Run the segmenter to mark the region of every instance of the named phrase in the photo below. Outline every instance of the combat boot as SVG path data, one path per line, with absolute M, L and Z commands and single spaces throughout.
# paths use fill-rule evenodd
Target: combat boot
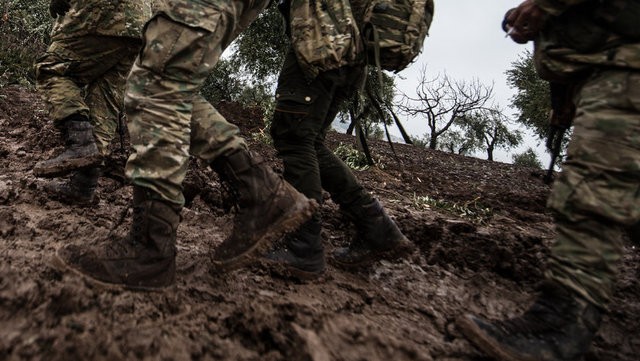
M 326 266 L 323 246 L 320 232 L 321 228 L 320 222 L 316 219 L 312 219 L 303 225 L 296 231 L 286 236 L 284 240 L 284 247 L 269 252 L 265 257 L 269 267 L 274 271 L 288 277 L 292 277 L 301 280 L 310 280 L 318 278 L 324 274 Z
M 176 233 L 180 218 L 180 206 L 162 200 L 150 190 L 134 185 L 133 200 L 133 221 L 129 237 L 110 242 L 102 247 L 90 249 L 81 246 L 71 245 L 65 246 L 57 251 L 57 261 L 67 268 L 85 277 L 93 283 L 103 286 L 118 286 L 136 290 L 154 290 L 164 288 L 173 284 L 175 280 L 176 256 Z
M 78 169 L 97 165 L 102 160 L 96 144 L 93 133 L 93 127 L 87 118 L 77 114 L 69 117 L 62 121 L 59 127 L 66 147 L 65 151 L 59 155 L 51 159 L 43 161 L 37 163 L 33 169 L 34 175 L 40 177 L 59 177 Z
M 43 186 L 45 190 L 51 198 L 70 205 L 87 206 L 91 205 L 95 203 L 95 192 L 101 172 L 99 167 L 84 168 L 74 172 L 69 180 L 53 180 Z
M 599 309 L 580 297 L 555 284 L 548 283 L 543 286 L 542 292 L 533 305 L 522 316 L 508 320 L 489 322 L 471 315 L 464 316 L 458 320 L 458 325 L 463 334 L 480 349 L 498 360 L 509 361 L 579 361 L 587 351 L 599 327 L 602 315 Z
M 233 221 L 233 227 L 231 235 L 218 246 L 213 253 L 212 258 L 214 270 L 219 272 L 228 271 L 242 266 L 250 256 L 270 246 L 272 242 L 280 238 L 285 234 L 294 230 L 311 218 L 317 207 L 317 202 L 308 199 L 271 170 L 258 154 L 251 154 L 242 148 L 229 154 L 221 156 L 214 160 L 211 165 L 235 197 L 238 209 Z
M 344 268 L 355 268 L 365 266 L 382 259 L 393 260 L 405 257 L 414 252 L 415 247 L 401 232 L 395 223 L 387 214 L 379 202 L 374 199 L 370 204 L 360 207 L 344 211 L 354 223 L 356 228 L 356 236 L 348 247 L 336 249 L 332 255 L 333 263 Z

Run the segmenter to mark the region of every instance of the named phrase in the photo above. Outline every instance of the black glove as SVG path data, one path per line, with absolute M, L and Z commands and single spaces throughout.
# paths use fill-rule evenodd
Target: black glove
M 50 14 L 54 19 L 58 16 L 63 16 L 67 13 L 70 8 L 70 5 L 69 0 L 51 0 L 50 2 L 49 11 L 50 9 Z

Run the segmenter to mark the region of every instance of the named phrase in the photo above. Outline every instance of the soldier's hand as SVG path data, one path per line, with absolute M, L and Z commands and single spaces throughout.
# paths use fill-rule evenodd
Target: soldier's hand
M 515 8 L 510 8 L 505 14 L 503 20 L 501 24 L 502 29 L 505 33 L 509 33 L 510 29 L 512 28 L 512 24 L 509 24 L 508 19 L 511 14 L 517 9 Z
M 535 4 L 534 0 L 524 0 L 517 8 L 509 10 L 505 15 L 505 18 L 503 22 L 503 27 L 511 38 L 516 42 L 522 44 L 526 43 L 531 40 L 534 40 L 542 28 L 548 15 L 547 13 Z
M 50 14 L 54 19 L 58 16 L 63 16 L 67 13 L 70 8 L 70 5 L 69 0 L 51 0 L 50 2 L 49 11 L 50 9 Z

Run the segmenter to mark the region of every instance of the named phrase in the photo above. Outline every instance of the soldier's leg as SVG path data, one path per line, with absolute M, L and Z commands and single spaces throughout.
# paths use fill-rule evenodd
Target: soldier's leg
M 220 11 L 209 4 L 192 1 L 187 9 L 174 5 L 147 22 L 144 35 L 145 44 L 128 78 L 125 102 L 133 151 L 126 165 L 126 173 L 134 185 L 134 215 L 129 240 L 124 240 L 121 253 L 109 251 L 113 245 L 94 250 L 64 247 L 58 253 L 60 260 L 69 267 L 97 282 L 124 285 L 135 288 L 158 288 L 172 284 L 175 277 L 175 244 L 180 210 L 184 203 L 182 185 L 186 172 L 191 144 L 191 127 L 194 122 L 207 129 L 199 112 L 194 113 L 194 99 L 198 90 L 237 30 L 236 25 L 245 24 L 233 15 L 251 12 L 256 9 L 244 7 L 238 2 L 237 12 Z M 286 191 L 286 187 L 281 180 L 277 186 L 276 201 L 266 202 L 282 209 L 284 214 L 275 224 L 281 232 L 291 226 L 287 221 L 309 217 L 314 205 L 301 195 Z M 275 231 L 268 226 L 264 233 L 258 237 L 237 240 L 224 250 L 218 260 L 225 266 L 225 260 L 235 266 Z M 244 177 L 248 174 L 246 156 L 237 161 L 233 154 L 247 155 L 247 151 L 231 153 L 221 165 L 237 176 L 243 187 L 257 192 L 255 177 Z M 288 193 L 290 202 L 280 202 L 281 193 Z M 197 140 L 200 134 L 193 134 Z
M 34 167 L 33 171 L 36 176 L 54 177 L 65 174 L 73 170 L 98 163 L 100 159 L 93 137 L 92 129 L 89 119 L 89 108 L 84 100 L 83 88 L 86 84 L 86 79 L 80 69 L 87 56 L 84 45 L 77 39 L 53 41 L 45 54 L 35 64 L 37 87 L 48 105 L 49 114 L 60 133 L 66 148 L 63 153 L 51 159 L 38 162 Z
M 195 96 L 193 104 L 191 142 L 191 153 L 206 161 L 219 175 L 221 179 L 237 196 L 238 211 L 234 217 L 232 234 L 213 253 L 214 264 L 219 271 L 227 271 L 242 265 L 248 253 L 257 251 L 258 247 L 264 248 L 272 241 L 280 238 L 283 234 L 296 228 L 310 217 L 315 206 L 279 176 L 275 174 L 259 155 L 249 153 L 243 138 L 239 137 L 237 127 L 227 121 L 207 102 L 200 96 Z
M 348 268 L 356 268 L 365 266 L 375 261 L 382 259 L 392 260 L 404 257 L 412 253 L 415 247 L 402 233 L 395 223 L 388 215 L 382 206 L 358 181 L 349 167 L 331 151 L 327 148 L 324 141 L 327 131 L 330 127 L 340 107 L 349 96 L 358 91 L 364 72 L 363 67 L 353 67 L 347 70 L 347 76 L 340 78 L 333 101 L 328 110 L 323 126 L 321 134 L 316 138 L 315 147 L 320 169 L 322 187 L 329 192 L 332 198 L 355 225 L 356 235 L 348 247 L 340 248 L 334 250 L 332 259 L 336 265 Z
M 133 218 L 129 239 L 112 241 L 100 248 L 89 249 L 67 246 L 58 251 L 59 258 L 66 266 L 98 283 L 115 284 L 135 288 L 159 288 L 171 285 L 175 278 L 175 244 L 180 211 L 184 201 L 180 186 L 186 173 L 190 142 L 191 100 L 211 65 L 201 63 L 207 44 L 214 41 L 212 32 L 178 23 L 164 16 L 155 16 L 146 26 L 144 35 L 145 45 L 135 63 L 127 82 L 125 101 L 133 152 L 126 166 L 126 174 L 134 183 Z M 109 249 L 120 249 L 124 252 L 114 252 Z M 122 247 L 113 247 L 113 243 L 119 243 Z
M 468 314 L 459 320 L 459 325 L 466 336 L 485 351 L 500 359 L 579 360 L 588 350 L 591 342 L 600 325 L 602 313 L 610 299 L 618 261 L 622 254 L 621 239 L 623 226 L 630 226 L 640 219 L 640 85 L 640 73 L 608 70 L 595 74 L 580 89 L 577 104 L 577 115 L 574 121 L 574 130 L 563 171 L 554 186 L 548 205 L 556 214 L 557 239 L 551 250 L 551 257 L 546 274 L 547 278 L 536 301 L 522 316 L 509 320 L 489 322 Z
M 290 50 L 286 56 L 278 81 L 278 87 L 276 91 L 276 107 L 271 128 L 271 133 L 275 147 L 284 164 L 284 176 L 286 180 L 308 197 L 322 201 L 322 189 L 319 160 L 316 151 L 316 142 L 322 131 L 326 117 L 334 97 L 336 88 L 333 83 L 334 79 L 323 73 L 309 85 L 304 74 L 298 63 L 294 51 Z
M 560 177 L 554 186 L 548 205 L 557 213 L 557 239 L 553 246 L 549 265 L 548 278 L 570 289 L 603 309 L 610 299 L 616 272 L 616 267 L 622 251 L 621 243 L 623 227 L 629 227 L 640 220 L 640 119 L 640 74 L 620 71 L 605 71 L 594 76 L 584 85 L 579 94 L 577 115 L 567 158 Z
M 345 211 L 358 208 L 371 203 L 373 199 L 370 195 L 358 181 L 349 167 L 330 150 L 325 145 L 326 133 L 330 128 L 344 102 L 351 96 L 360 90 L 360 86 L 364 78 L 364 66 L 355 66 L 344 69 L 345 76 L 338 77 L 334 80 L 335 90 L 331 103 L 327 109 L 320 132 L 314 140 L 314 145 L 319 164 L 322 188 L 329 192 L 333 200 Z
M 84 62 L 85 69 L 82 73 L 88 83 L 85 93 L 86 102 L 90 110 L 90 118 L 98 150 L 103 157 L 109 155 L 109 146 L 115 135 L 120 115 L 123 110 L 123 95 L 126 79 L 141 45 L 141 41 L 137 39 L 121 37 L 95 37 L 96 42 L 92 58 Z M 94 196 L 102 170 L 100 164 L 82 168 L 74 171 L 69 180 L 53 181 L 46 185 L 47 192 L 53 197 L 65 203 L 81 205 L 89 205 L 95 202 Z
M 118 124 L 119 118 L 124 109 L 124 92 L 126 80 L 142 44 L 139 39 L 119 37 L 104 37 L 103 42 L 108 42 L 111 55 L 108 60 L 112 66 L 104 71 L 102 75 L 96 75 L 95 79 L 87 85 L 85 100 L 90 110 L 90 117 L 94 130 L 94 134 L 99 151 L 104 156 L 108 155 L 110 142 L 114 139 Z M 107 60 L 103 59 L 101 63 L 106 67 Z
M 74 68 L 76 63 L 81 61 L 72 49 L 66 49 L 69 47 L 64 42 L 56 41 L 50 45 L 45 54 L 36 61 L 35 70 L 37 85 L 37 89 L 43 97 L 47 106 L 49 116 L 57 126 L 65 119 L 71 115 L 78 114 L 88 118 L 90 110 L 86 104 L 84 98 L 83 88 L 85 84 L 81 83 L 79 79 L 74 78 L 70 70 Z
M 180 206 L 184 204 L 181 186 L 186 171 L 190 145 L 191 119 L 194 97 L 224 50 L 242 30 L 248 26 L 269 3 L 265 0 L 259 0 L 249 6 L 243 1 L 228 1 L 213 6 L 209 1 L 193 0 L 185 7 L 172 2 L 158 3 L 157 15 L 147 23 L 145 31 L 145 45 L 129 76 L 125 101 L 133 151 L 126 165 L 126 173 L 135 185 L 147 188 L 164 200 Z
M 113 137 L 116 125 L 116 121 L 123 107 L 123 95 L 126 78 L 141 44 L 140 40 L 120 37 L 87 36 L 80 39 L 71 39 L 65 42 L 58 42 L 57 48 L 60 49 L 60 44 L 65 44 L 65 50 L 57 50 L 64 56 L 75 59 L 70 68 L 74 72 L 63 78 L 72 79 L 75 85 L 82 84 L 85 89 L 81 93 L 85 100 L 83 105 L 89 108 L 90 119 L 99 152 L 102 156 L 107 155 L 109 144 Z M 75 170 L 68 180 L 51 181 L 44 186 L 50 196 L 65 203 L 81 205 L 88 205 L 93 203 L 95 191 L 100 173 L 99 164 L 94 164 Z M 73 152 L 73 148 L 66 153 Z M 43 162 L 49 164 L 53 162 Z
M 308 84 L 292 49 L 286 56 L 279 78 L 276 94 L 276 108 L 271 127 L 271 133 L 278 155 L 283 161 L 285 179 L 306 196 L 314 199 L 320 203 L 322 199 L 322 186 L 318 156 L 315 143 L 322 131 L 325 120 L 335 94 L 334 80 L 330 74 L 324 73 Z M 308 279 L 317 277 L 325 271 L 324 250 L 320 234 L 321 228 L 320 217 L 317 213 L 313 219 L 285 239 L 286 247 L 271 252 L 267 257 L 283 266 L 295 277 Z

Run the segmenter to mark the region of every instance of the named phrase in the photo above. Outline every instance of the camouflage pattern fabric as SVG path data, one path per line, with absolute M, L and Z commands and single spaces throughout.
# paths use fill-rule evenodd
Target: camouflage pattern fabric
M 167 0 L 157 4 L 157 13 L 146 25 L 144 35 L 145 45 L 130 74 L 125 94 L 125 103 L 133 152 L 128 160 L 125 171 L 134 184 L 151 189 L 165 200 L 183 206 L 182 183 L 185 177 L 190 155 L 197 156 L 207 162 L 241 147 L 246 147 L 244 140 L 238 136 L 238 128 L 228 122 L 207 102 L 198 93 L 200 87 L 217 63 L 223 51 L 258 15 L 268 5 L 269 0 L 246 1 L 242 0 L 215 1 L 211 0 Z
M 541 36 L 536 40 L 535 49 L 535 62 L 540 75 L 547 80 L 564 80 L 568 77 L 588 71 L 594 66 L 635 69 L 640 69 L 640 42 L 631 42 L 611 33 L 606 41 L 616 46 L 608 46 L 605 50 L 590 52 L 581 52 L 563 45 L 559 39 L 561 34 L 547 33 L 543 31 Z M 566 12 L 575 6 L 591 2 L 591 0 L 535 0 L 536 4 L 546 11 L 554 16 L 558 16 Z M 579 38 L 590 36 L 597 30 L 589 31 L 584 28 L 585 24 L 581 24 L 582 28 L 578 28 L 575 32 L 584 31 L 584 36 L 575 35 Z M 601 0 L 602 3 L 612 2 L 617 0 Z
M 321 1 L 299 0 L 291 0 L 291 6 L 289 18 L 291 33 L 291 41 L 299 62 L 308 79 L 313 79 L 321 72 L 341 67 L 347 65 L 351 65 L 363 60 L 363 45 L 359 29 L 356 23 L 349 1 L 345 0 Z
M 640 221 L 640 114 L 640 43 L 618 40 L 605 51 L 582 52 L 564 47 L 554 42 L 562 34 L 555 34 L 547 28 L 536 42 L 535 61 L 542 76 L 573 82 L 578 86 L 576 101 L 577 110 L 574 122 L 574 129 L 563 171 L 554 186 L 547 205 L 556 213 L 557 238 L 552 248 L 547 277 L 568 287 L 604 309 L 611 298 L 617 264 L 622 254 L 622 232 Z M 554 16 L 558 16 L 587 1 L 583 0 L 535 0 L 536 4 Z M 546 26 L 553 26 L 553 17 Z
M 35 66 L 37 83 L 37 88 L 46 100 L 50 116 L 56 123 L 73 114 L 87 115 L 93 124 L 98 148 L 103 155 L 108 154 L 108 146 L 115 134 L 119 115 L 123 109 L 123 92 L 127 75 L 141 45 L 140 41 L 129 38 L 97 36 L 88 35 L 53 41 L 44 55 L 38 59 Z
M 547 277 L 571 288 L 595 304 L 604 308 L 610 299 L 617 265 L 622 253 L 622 236 L 626 229 L 640 221 L 640 71 L 604 70 L 597 72 L 582 86 L 577 99 L 577 115 L 574 121 L 574 130 L 563 170 L 553 189 L 548 206 L 557 213 L 557 239 L 553 247 Z
M 146 0 L 70 0 L 71 8 L 65 15 L 57 17 L 52 30 L 52 41 L 89 35 L 117 36 L 139 38 L 143 24 L 151 17 L 151 2 Z
M 363 20 L 369 24 L 363 32 L 367 40 L 365 40 L 369 59 L 375 59 L 368 62 L 377 64 L 383 69 L 398 72 L 406 68 L 419 54 L 422 50 L 424 40 L 428 33 L 434 14 L 434 2 L 430 0 L 375 0 L 370 3 Z

